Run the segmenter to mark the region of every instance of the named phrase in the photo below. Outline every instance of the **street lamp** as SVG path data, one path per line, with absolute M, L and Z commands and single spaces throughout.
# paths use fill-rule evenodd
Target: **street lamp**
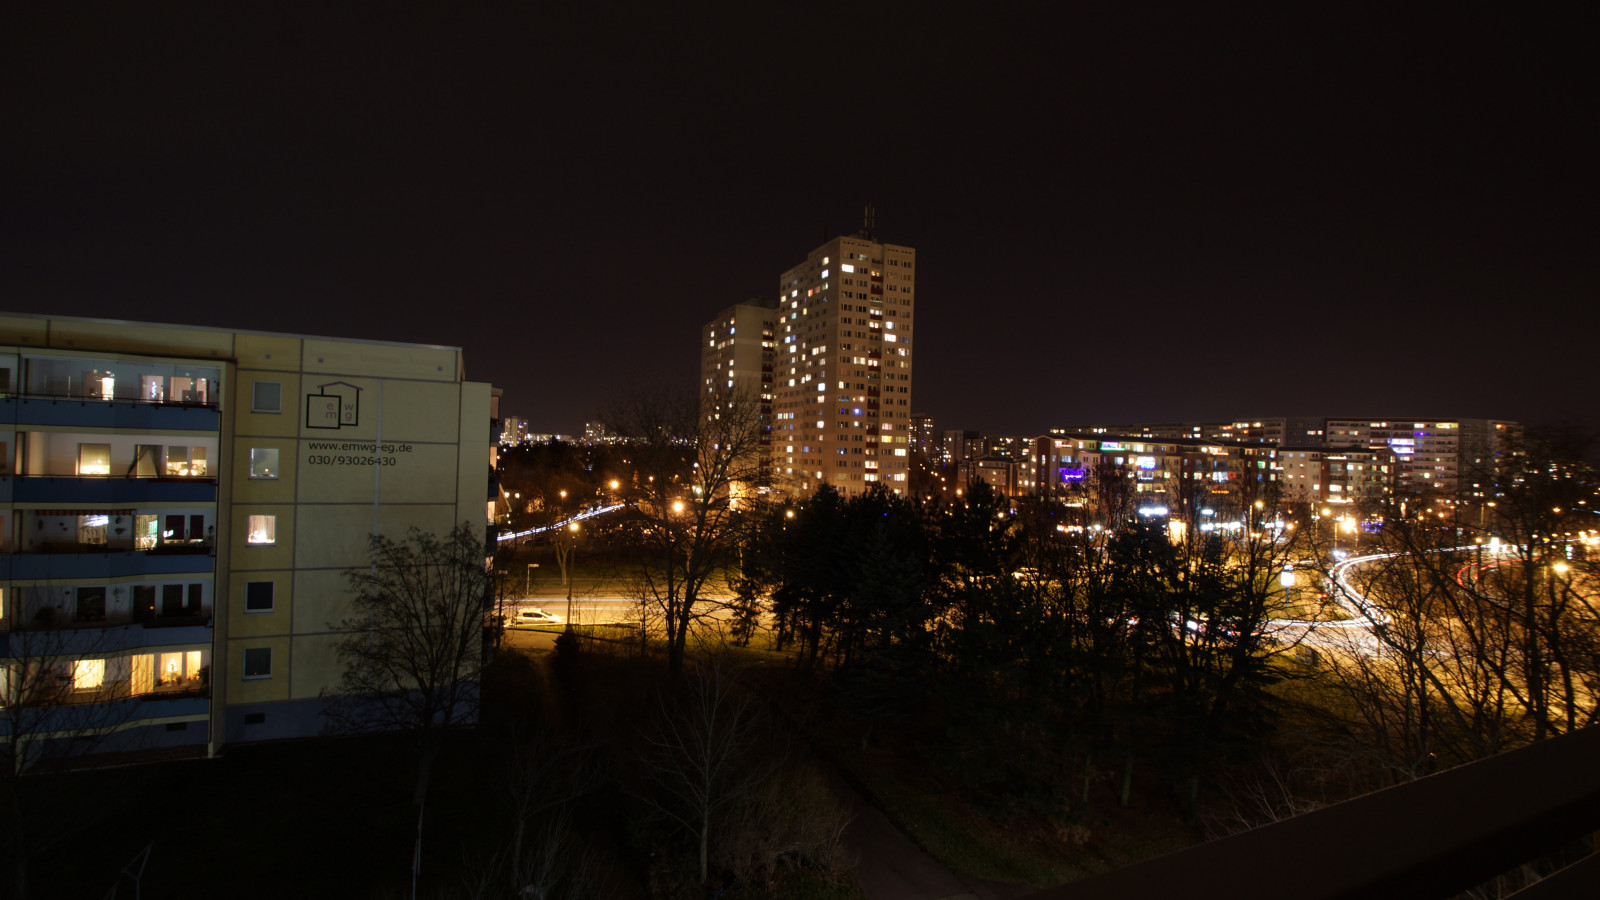
M 566 553 L 567 563 L 563 568 L 564 576 L 568 575 L 567 569 L 571 564 L 580 525 L 576 522 L 572 522 L 568 526 L 572 542 Z M 566 577 L 567 585 L 567 597 L 566 630 L 570 631 L 572 626 L 573 583 L 574 578 Z

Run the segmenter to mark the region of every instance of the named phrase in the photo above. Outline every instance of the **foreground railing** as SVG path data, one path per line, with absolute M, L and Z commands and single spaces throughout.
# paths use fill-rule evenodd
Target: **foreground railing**
M 1028 895 L 1033 900 L 1093 900 L 1097 898 L 1218 897 L 1241 900 L 1293 897 L 1305 900 L 1382 897 L 1448 898 L 1600 830 L 1600 726 L 1596 726 L 1102 875 Z M 1591 856 L 1518 895 L 1534 898 L 1600 877 L 1600 857 Z

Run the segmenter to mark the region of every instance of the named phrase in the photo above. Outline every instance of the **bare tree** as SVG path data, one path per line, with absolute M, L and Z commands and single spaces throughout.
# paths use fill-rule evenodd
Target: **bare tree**
M 767 481 L 759 456 L 765 427 L 757 401 L 741 393 L 703 410 L 693 394 L 657 391 L 636 393 L 607 416 L 614 431 L 631 441 L 630 453 L 636 465 L 634 483 L 622 489 L 635 514 L 636 540 L 644 549 L 640 595 L 659 610 L 665 625 L 669 668 L 675 676 L 682 671 L 689 630 L 711 581 L 736 561 L 741 535 L 740 521 L 743 511 L 758 502 Z
M 482 531 L 464 522 L 442 538 L 413 528 L 405 542 L 374 534 L 371 539 L 372 566 L 347 571 L 353 613 L 332 627 L 346 634 L 335 646 L 345 671 L 336 690 L 323 690 L 327 731 L 339 733 L 408 731 L 417 742 L 418 768 L 413 800 L 418 809 L 417 844 L 420 849 L 424 808 L 431 768 L 447 729 L 476 721 L 487 621 L 493 599 Z M 417 853 L 413 863 L 413 892 L 415 887 Z
M 140 701 L 131 696 L 130 657 L 122 652 L 105 629 L 62 627 L 46 591 L 23 591 L 24 602 L 9 611 L 9 629 L 0 635 L 0 781 L 5 783 L 5 807 L 0 822 L 4 822 L 11 865 L 11 897 L 28 896 L 28 860 L 40 850 L 74 832 L 81 824 L 71 815 L 58 815 L 69 808 L 58 787 L 49 797 L 33 789 L 30 775 L 73 765 L 76 760 L 106 749 L 111 738 L 121 732 L 121 749 L 133 749 L 123 729 L 137 718 Z
M 700 878 L 707 878 L 710 841 L 719 816 L 727 807 L 756 788 L 776 764 L 774 758 L 757 759 L 753 751 L 759 714 L 748 694 L 742 691 L 716 658 L 688 669 L 677 691 L 664 696 L 642 735 L 640 759 L 656 790 L 646 793 L 645 799 L 694 834 L 697 840 Z
M 843 832 L 854 818 L 815 765 L 801 759 L 775 770 L 743 798 L 731 806 L 717 831 L 719 838 L 717 857 L 723 860 L 739 883 L 765 886 L 769 891 L 775 886 L 779 869 L 785 866 L 808 867 L 830 881 L 838 881 L 847 875 L 854 860 L 843 844 Z

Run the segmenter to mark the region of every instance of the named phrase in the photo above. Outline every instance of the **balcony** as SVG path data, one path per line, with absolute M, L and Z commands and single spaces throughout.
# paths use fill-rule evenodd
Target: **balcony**
M 109 579 L 148 575 L 208 574 L 216 569 L 211 546 L 185 543 L 144 551 L 107 552 L 104 545 L 49 545 L 51 549 L 24 553 L 0 554 L 0 580 L 37 580 L 59 578 L 72 578 L 80 580 Z
M 4 481 L 9 482 L 11 501 L 19 503 L 87 503 L 125 505 L 157 505 L 165 503 L 216 503 L 217 483 L 216 478 L 167 476 L 157 477 L 54 476 L 5 476 Z
M 39 687 L 22 708 L 29 710 L 30 730 L 37 732 L 62 731 L 104 731 L 150 719 L 171 720 L 175 718 L 203 716 L 209 714 L 211 702 L 208 677 L 198 677 L 175 680 L 151 686 L 150 690 L 133 695 L 127 682 L 88 690 L 77 690 L 72 687 L 70 676 L 65 676 L 60 685 Z M 8 732 L 9 717 L 0 715 L 0 735 Z
M 219 431 L 220 415 L 214 404 L 176 402 L 152 402 L 28 394 L 20 397 L 0 397 L 0 420 L 22 426 L 61 426 L 91 429 L 174 430 Z

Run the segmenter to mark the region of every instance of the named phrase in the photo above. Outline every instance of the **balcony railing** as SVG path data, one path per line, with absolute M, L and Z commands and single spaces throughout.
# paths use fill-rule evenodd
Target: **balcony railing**
M 1288 896 L 1317 900 L 1376 897 L 1449 898 L 1595 832 L 1600 824 L 1600 728 L 1593 726 L 1421 779 L 1101 875 L 1027 895 L 1034 900 L 1090 900 L 1135 897 L 1228 897 L 1232 900 L 1261 900 Z M 1600 857 L 1590 857 L 1515 896 L 1592 896 Z
M 63 611 L 51 606 L 35 609 L 25 615 L 29 630 L 39 631 L 94 628 L 113 628 L 139 624 L 147 628 L 170 628 L 204 626 L 211 621 L 213 611 L 207 606 L 196 611 L 185 608 L 182 612 L 166 613 L 122 609 L 103 611 Z M 0 625 L 0 633 L 8 630 L 4 625 Z
M 129 396 L 104 397 L 95 392 L 55 393 L 36 389 L 10 393 L 3 395 L 6 399 L 14 398 L 26 400 L 38 400 L 56 402 L 88 402 L 111 403 L 151 407 L 217 408 L 218 404 L 215 392 L 204 398 L 150 400 Z

